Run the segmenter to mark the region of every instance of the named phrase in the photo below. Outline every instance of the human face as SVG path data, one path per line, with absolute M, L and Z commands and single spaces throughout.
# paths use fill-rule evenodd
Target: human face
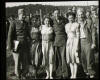
M 96 6 L 91 6 L 91 12 L 95 7 Z
M 85 16 L 83 12 L 81 11 L 79 11 L 77 17 L 78 15 L 78 20 L 83 21 Z
M 25 20 L 25 14 L 19 14 L 19 20 Z
M 90 12 L 86 12 L 86 17 L 89 18 L 90 16 Z
M 60 15 L 59 10 L 55 10 L 54 13 L 54 15 L 57 19 L 59 15 Z
M 95 9 L 93 12 L 92 10 L 92 13 L 95 17 L 97 14 L 96 10 Z
M 37 19 L 36 18 L 32 18 L 32 23 L 36 23 Z
M 45 25 L 49 25 L 50 24 L 50 20 L 47 18 L 45 18 L 44 23 Z
M 69 23 L 72 23 L 74 21 L 74 17 L 71 15 L 68 16 Z

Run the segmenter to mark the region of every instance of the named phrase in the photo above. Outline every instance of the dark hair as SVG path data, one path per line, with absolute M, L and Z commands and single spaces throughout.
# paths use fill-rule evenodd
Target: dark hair
M 43 23 L 44 25 L 44 21 L 46 18 L 49 19 L 50 25 L 51 27 L 53 22 L 52 19 L 47 15 L 46 14 L 43 18 Z
M 39 19 L 40 17 L 40 15 L 33 15 L 31 18 L 31 20 L 35 18 L 35 19 Z
M 91 15 L 91 11 L 88 9 L 87 8 L 86 13 L 89 12 Z
M 68 18 L 71 14 L 73 16 L 75 20 L 76 17 L 76 14 L 72 12 L 68 12 L 67 15 Z

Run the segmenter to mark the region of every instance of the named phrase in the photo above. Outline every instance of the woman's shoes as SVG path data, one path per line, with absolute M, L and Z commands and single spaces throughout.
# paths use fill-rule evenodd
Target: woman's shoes
M 95 76 L 94 75 L 90 75 L 90 78 L 94 78 Z
M 71 76 L 70 79 L 73 79 L 73 76 Z
M 51 79 L 53 79 L 52 75 L 50 78 Z
M 48 77 L 47 75 L 45 79 L 49 79 L 49 75 Z
M 76 79 L 76 77 L 75 76 L 71 76 L 70 79 Z
M 47 76 L 46 76 L 45 80 L 46 79 L 50 79 L 48 78 L 53 79 L 52 75 L 51 77 Z

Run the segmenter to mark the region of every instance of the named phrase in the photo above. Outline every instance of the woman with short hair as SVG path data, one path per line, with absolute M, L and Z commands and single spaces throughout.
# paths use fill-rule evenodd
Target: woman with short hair
M 53 43 L 53 39 L 54 41 L 53 36 L 53 27 L 51 27 L 50 22 L 51 19 L 50 18 L 45 16 L 44 21 L 44 26 L 43 24 L 41 29 L 42 39 L 42 45 L 43 59 L 43 64 L 46 68 L 46 72 L 47 74 L 46 79 L 51 78 L 49 79 L 53 79 L 52 75 L 53 71 L 53 66 L 54 56 Z
M 70 64 L 71 74 L 71 78 L 76 78 L 77 70 L 77 63 L 79 63 L 78 50 L 79 36 L 79 25 L 76 21 L 75 23 L 75 16 L 76 16 L 73 12 L 69 12 L 67 16 L 68 16 L 69 23 L 65 25 L 65 30 L 67 34 L 68 37 L 66 45 L 66 59 L 68 64 Z

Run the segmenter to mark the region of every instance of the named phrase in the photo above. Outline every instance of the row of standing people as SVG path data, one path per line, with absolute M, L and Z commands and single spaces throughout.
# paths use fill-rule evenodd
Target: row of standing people
M 96 29 L 93 25 L 93 24 L 89 22 L 90 20 L 85 19 L 85 14 L 83 9 L 79 9 L 77 13 L 77 15 L 78 19 L 76 23 L 75 19 L 76 15 L 74 13 L 70 12 L 67 14 L 69 22 L 68 21 L 67 25 L 63 17 L 59 16 L 59 10 L 55 10 L 54 12 L 54 16 L 52 19 L 48 17 L 45 17 L 43 21 L 44 21 L 44 25 L 41 25 L 41 27 L 36 17 L 32 17 L 31 22 L 31 26 L 29 29 L 27 22 L 24 21 L 24 11 L 23 9 L 19 9 L 18 14 L 19 19 L 11 22 L 9 31 L 8 36 L 8 48 L 9 50 L 13 50 L 14 45 L 13 42 L 15 40 L 19 41 L 19 45 L 17 50 L 18 51 L 12 54 L 15 56 L 15 73 L 18 77 L 20 72 L 21 67 L 19 66 L 22 66 L 23 73 L 27 70 L 28 70 L 29 65 L 32 65 L 36 67 L 36 69 L 38 68 L 41 56 L 43 55 L 42 64 L 43 65 L 45 66 L 46 72 L 47 74 L 46 79 L 51 78 L 49 79 L 53 79 L 52 72 L 53 74 L 53 69 L 56 73 L 56 76 L 68 77 L 69 72 L 68 71 L 67 65 L 70 65 L 71 73 L 71 78 L 76 78 L 77 71 L 77 67 L 79 63 L 82 63 L 83 68 L 85 73 L 91 75 L 89 76 L 93 77 L 95 73 L 92 68 L 93 59 L 93 55 L 91 55 L 91 49 L 95 48 L 96 44 L 95 38 L 96 36 Z M 42 55 L 40 54 L 43 53 Z M 42 46 L 41 44 L 42 42 Z M 55 67 L 55 71 L 54 69 Z

